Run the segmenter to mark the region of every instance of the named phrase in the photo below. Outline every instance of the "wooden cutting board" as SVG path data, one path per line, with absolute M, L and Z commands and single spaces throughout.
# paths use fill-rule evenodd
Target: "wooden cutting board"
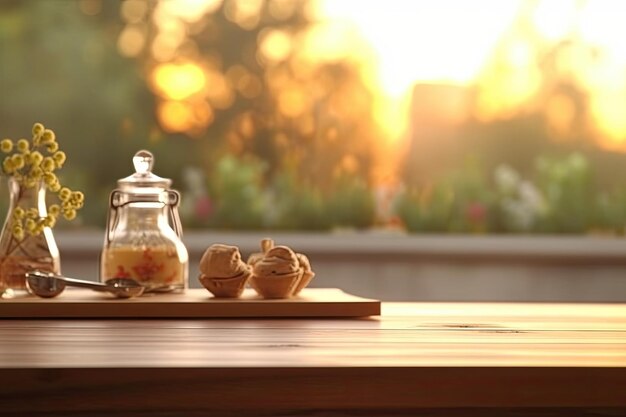
M 268 300 L 258 297 L 252 289 L 246 289 L 242 297 L 238 299 L 215 299 L 204 289 L 188 289 L 184 293 L 164 294 L 147 294 L 139 298 L 127 299 L 118 299 L 109 295 L 83 289 L 67 289 L 56 298 L 46 299 L 32 296 L 9 299 L 0 299 L 0 318 L 217 318 L 240 317 L 359 317 L 380 315 L 380 301 L 358 297 L 344 292 L 338 289 L 306 288 L 295 298 L 280 300 Z

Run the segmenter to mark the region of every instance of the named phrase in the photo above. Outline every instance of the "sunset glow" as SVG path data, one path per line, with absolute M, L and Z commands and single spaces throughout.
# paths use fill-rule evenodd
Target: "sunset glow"
M 308 79 L 315 67 L 325 62 L 348 61 L 357 65 L 374 98 L 374 119 L 384 132 L 381 142 L 391 151 L 399 149 L 411 123 L 410 109 L 415 84 L 437 84 L 475 89 L 475 100 L 466 114 L 483 122 L 510 117 L 528 111 L 538 111 L 545 114 L 547 124 L 556 138 L 566 135 L 578 115 L 572 110 L 572 103 L 562 96 L 540 97 L 548 79 L 538 61 L 540 54 L 567 41 L 569 46 L 558 53 L 553 70 L 556 76 L 573 81 L 589 99 L 590 122 L 598 134 L 597 142 L 606 148 L 626 150 L 626 83 L 622 74 L 626 71 L 626 50 L 622 44 L 626 34 L 626 25 L 622 24 L 621 2 L 606 0 L 591 0 L 584 2 L 573 0 L 477 0 L 470 2 L 460 0 L 379 2 L 351 0 L 316 0 L 307 6 L 310 25 L 299 33 L 290 33 L 279 26 L 263 28 L 258 34 L 256 60 L 267 69 L 289 59 L 296 78 Z M 144 1 L 128 0 L 122 4 L 121 15 L 128 24 L 118 38 L 118 48 L 124 56 L 134 57 L 147 47 L 156 62 L 151 77 L 153 90 L 166 101 L 183 102 L 197 95 L 204 97 L 212 108 L 227 109 L 238 94 L 248 99 L 257 97 L 267 85 L 275 93 L 279 110 L 289 118 L 304 117 L 310 106 L 310 99 L 301 85 L 282 85 L 279 78 L 262 80 L 242 64 L 219 69 L 219 57 L 202 57 L 208 61 L 217 58 L 218 66 L 201 65 L 197 50 L 189 40 L 190 33 L 205 17 L 215 13 L 223 13 L 226 19 L 248 31 L 259 27 L 263 10 L 278 20 L 290 18 L 294 11 L 294 3 L 288 0 L 171 0 L 157 3 L 152 18 L 158 30 L 149 44 L 141 22 L 147 13 Z M 179 115 L 191 102 L 178 106 L 163 105 L 160 109 L 173 108 Z M 176 128 L 184 131 L 185 116 Z M 198 129 L 196 123 L 187 122 L 188 129 Z
M 470 2 L 447 0 L 435 2 L 387 2 L 383 8 L 361 2 L 322 0 L 316 9 L 330 34 L 348 33 L 344 54 L 354 59 L 356 53 L 362 59 L 371 87 L 379 92 L 377 119 L 390 135 L 389 140 L 392 144 L 401 138 L 407 126 L 412 87 L 417 83 L 438 83 L 465 86 L 479 85 L 480 89 L 475 116 L 485 121 L 512 115 L 533 105 L 543 81 L 534 56 L 540 49 L 570 39 L 584 46 L 597 48 L 600 57 L 595 62 L 585 57 L 581 46 L 561 62 L 561 70 L 575 78 L 590 95 L 593 118 L 603 136 L 599 144 L 610 148 L 626 150 L 626 123 L 623 116 L 626 112 L 626 87 L 622 76 L 626 68 L 626 51 L 621 43 L 626 36 L 626 27 L 622 23 L 622 4 L 606 0 L 590 0 L 584 3 L 573 0 L 514 1 L 482 0 Z M 567 105 L 558 100 L 553 102 L 550 119 L 560 126 L 556 131 L 564 131 L 563 120 L 570 120 Z M 565 113 L 556 122 L 553 103 L 563 104 Z M 335 40 L 331 46 L 333 58 L 338 54 L 336 50 L 341 41 Z M 498 52 L 502 56 L 499 64 L 490 66 Z M 352 40 L 357 32 L 360 43 Z

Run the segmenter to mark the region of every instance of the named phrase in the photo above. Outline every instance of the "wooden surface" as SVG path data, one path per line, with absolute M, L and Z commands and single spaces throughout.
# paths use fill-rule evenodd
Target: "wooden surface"
M 389 303 L 383 305 L 382 317 L 355 319 L 280 319 L 58 320 L 0 319 L 0 414 L 47 415 L 72 415 L 83 412 L 92 415 L 155 415 L 166 416 L 235 415 L 306 415 L 545 416 L 626 416 L 626 305 Z
M 288 299 L 262 299 L 251 289 L 246 289 L 242 297 L 237 299 L 215 299 L 206 289 L 190 289 L 182 293 L 152 294 L 130 299 L 119 299 L 110 295 L 83 289 L 68 289 L 56 298 L 41 298 L 32 296 L 10 299 L 0 301 L 0 318 L 213 318 L 250 317 L 254 318 L 267 317 L 362 317 L 380 314 L 380 301 L 358 297 L 333 288 L 305 288 L 299 296 Z

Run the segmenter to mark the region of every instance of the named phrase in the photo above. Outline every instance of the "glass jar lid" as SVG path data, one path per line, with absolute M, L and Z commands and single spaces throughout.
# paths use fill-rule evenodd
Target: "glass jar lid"
M 118 180 L 118 185 L 121 190 L 132 192 L 142 188 L 161 189 L 169 189 L 172 183 L 171 179 L 160 177 L 152 173 L 154 158 L 152 153 L 146 150 L 140 150 L 133 156 L 133 164 L 135 169 L 135 173 L 127 177 Z

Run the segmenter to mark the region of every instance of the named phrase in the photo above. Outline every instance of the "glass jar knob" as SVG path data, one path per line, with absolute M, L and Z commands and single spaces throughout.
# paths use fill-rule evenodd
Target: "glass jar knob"
M 151 173 L 154 161 L 153 153 L 145 150 L 141 150 L 136 153 L 133 158 L 133 163 L 136 173 L 142 175 L 147 175 Z

